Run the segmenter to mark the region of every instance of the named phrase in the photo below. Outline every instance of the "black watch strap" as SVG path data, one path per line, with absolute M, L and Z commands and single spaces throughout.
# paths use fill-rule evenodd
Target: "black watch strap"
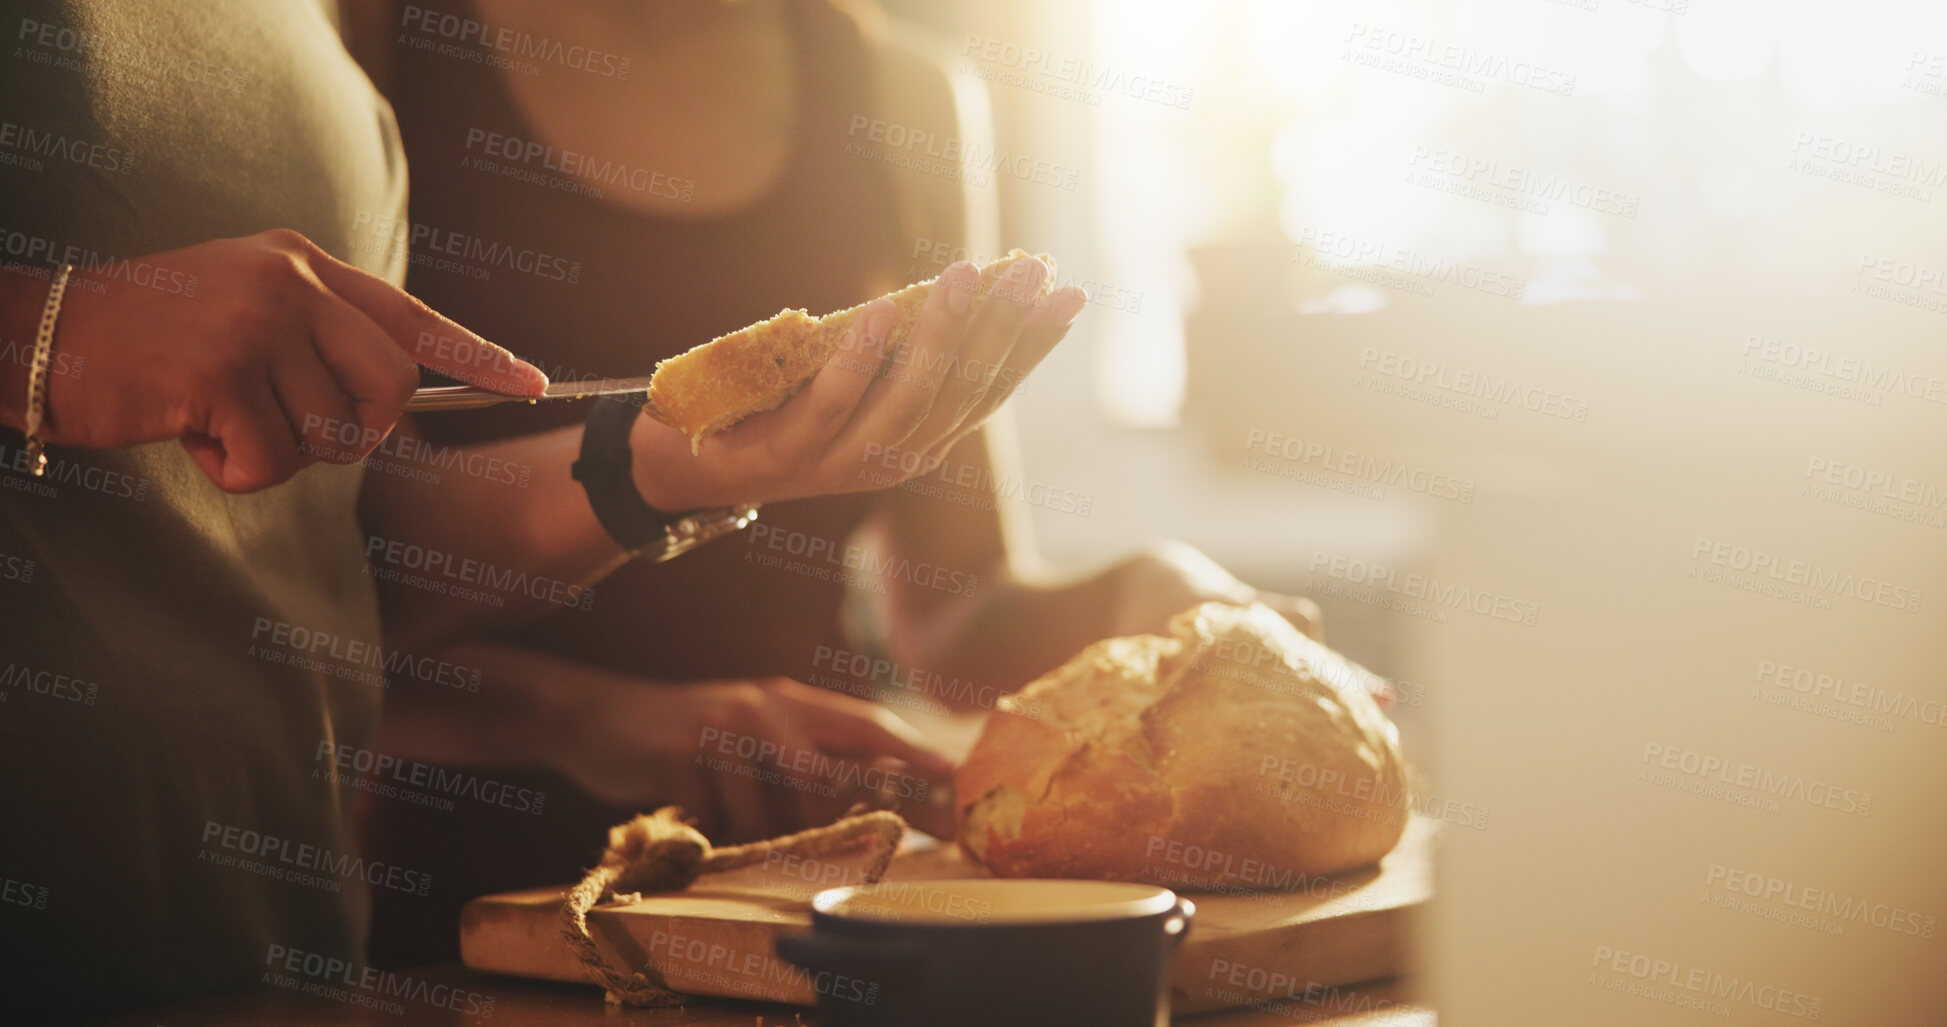
M 756 504 L 678 514 L 659 511 L 644 500 L 634 481 L 630 435 L 647 395 L 632 393 L 598 399 L 586 421 L 578 457 L 571 468 L 571 476 L 582 484 L 598 522 L 619 545 L 636 556 L 656 560 L 667 560 L 706 541 L 749 525 L 757 516 Z

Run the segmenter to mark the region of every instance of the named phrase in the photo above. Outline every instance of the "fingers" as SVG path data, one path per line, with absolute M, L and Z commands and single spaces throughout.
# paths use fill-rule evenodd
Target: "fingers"
M 367 452 L 385 438 L 403 412 L 420 379 L 417 364 L 369 317 L 334 295 L 320 295 L 310 310 L 312 349 L 349 404 L 351 422 L 357 425 L 356 436 Z
M 795 683 L 779 681 L 730 685 L 724 701 L 724 725 L 736 745 L 755 745 L 752 754 L 727 757 L 729 764 L 712 769 L 725 820 L 737 839 L 770 837 L 827 822 L 836 814 L 836 798 L 819 794 L 833 782 L 799 770 L 810 754 L 819 752 L 817 741 L 793 716 L 790 707 L 776 702 L 777 685 Z
M 930 451 L 929 456 L 943 457 L 950 448 L 981 425 L 1012 396 L 1026 378 L 1065 336 L 1087 301 L 1087 293 L 1072 285 L 1056 292 L 1046 304 L 1033 310 L 1019 328 L 1019 337 L 992 383 L 976 399 L 947 436 Z
M 869 386 L 853 417 L 839 436 L 833 448 L 837 453 L 856 454 L 870 441 L 893 447 L 904 441 L 923 422 L 931 408 L 940 384 L 938 380 L 927 381 L 924 374 L 902 371 L 876 378 Z M 896 314 L 896 307 L 888 300 L 878 300 L 869 306 L 866 312 L 876 317 L 881 310 L 886 318 L 885 329 L 869 336 L 882 341 Z M 919 367 L 936 366 L 939 359 L 930 348 L 924 351 L 916 350 L 910 363 Z M 910 334 L 904 345 L 913 346 L 916 342 Z M 919 363 L 923 359 L 934 363 Z
M 827 361 L 804 390 L 778 411 L 777 437 L 788 441 L 799 454 L 815 454 L 822 451 L 853 417 L 874 380 L 885 340 L 896 316 L 896 306 L 884 300 L 869 305 L 852 324 L 832 358 Z
M 549 384 L 544 372 L 439 313 L 383 279 L 342 262 L 307 242 L 306 261 L 325 287 L 376 323 L 394 343 L 419 363 L 465 383 L 513 395 L 537 395 Z
M 914 366 L 925 370 L 922 377 L 936 367 L 941 377 L 929 413 L 912 435 L 919 440 L 933 440 L 945 434 L 957 422 L 960 411 L 979 390 L 985 369 L 997 369 L 1014 342 L 1014 333 L 977 330 L 988 304 L 981 304 L 981 313 L 975 313 L 974 298 L 979 285 L 979 270 L 971 263 L 962 261 L 951 266 L 940 275 L 907 341 L 915 349 Z M 1031 283 L 1011 283 L 996 289 L 995 296 L 1018 287 L 1033 295 L 1047 271 L 1040 261 L 1031 258 L 1017 262 L 1009 268 L 1008 278 L 1033 279 Z
M 267 380 L 236 389 L 205 430 L 184 436 L 184 445 L 209 477 L 223 490 L 235 493 L 254 492 L 285 481 L 307 462 L 300 453 L 292 427 Z
M 784 697 L 797 708 L 797 719 L 825 751 L 867 761 L 882 756 L 893 756 L 920 772 L 935 777 L 950 776 L 955 766 L 951 758 L 904 720 L 882 706 L 860 699 L 802 685 Z
M 271 367 L 272 391 L 300 441 L 301 452 L 308 461 L 319 459 L 335 463 L 354 463 L 364 458 L 384 436 L 382 431 L 369 432 L 360 426 L 350 399 L 313 349 L 296 345 L 281 352 Z
M 1322 641 L 1322 612 L 1315 602 L 1306 598 L 1259 590 L 1256 597 L 1273 609 L 1314 641 Z

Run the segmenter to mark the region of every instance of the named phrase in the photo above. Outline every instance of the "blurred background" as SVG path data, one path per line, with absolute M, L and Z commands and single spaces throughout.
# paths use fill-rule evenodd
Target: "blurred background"
M 1434 1002 L 1449 1023 L 1940 1023 L 1947 996 L 1935 919 L 1947 906 L 1939 865 L 1947 794 L 1947 635 L 1940 619 L 1947 573 L 1946 325 L 1947 9 L 1917 2 L 1843 5 L 1732 0 L 1516 0 L 1477 2 L 883 0 L 895 20 L 930 28 L 968 103 L 987 108 L 998 162 L 963 161 L 964 179 L 999 214 L 996 247 L 1050 251 L 1095 298 L 1089 313 L 1014 405 L 1027 478 L 1092 496 L 1087 514 L 1027 507 L 1046 560 L 1079 569 L 1157 534 L 1189 540 L 1256 585 L 1310 595 L 1325 609 L 1328 642 L 1404 683 L 1397 716 L 1430 795 L 1492 814 L 1443 836 L 1437 912 L 1424 942 Z

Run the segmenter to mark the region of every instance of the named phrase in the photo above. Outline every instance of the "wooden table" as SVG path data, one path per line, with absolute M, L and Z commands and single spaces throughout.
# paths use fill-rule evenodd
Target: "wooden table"
M 274 989 L 244 995 L 194 1001 L 106 1019 L 85 1021 L 103 1027 L 214 1027 L 218 1025 L 276 1025 L 280 1027 L 460 1027 L 677 1027 L 684 1024 L 699 1027 L 810 1027 L 818 1022 L 812 1011 L 793 1006 L 699 998 L 690 1006 L 669 1010 L 608 1008 L 593 988 L 482 974 L 449 964 L 406 973 L 428 987 L 425 993 L 449 997 L 455 990 L 493 999 L 490 1016 L 469 1015 L 439 1006 L 426 999 L 400 1001 L 403 1012 L 359 1006 L 341 997 L 316 996 Z M 1315 1002 L 1294 1001 L 1277 1008 L 1242 1009 L 1176 1018 L 1175 1022 L 1190 1027 L 1290 1027 L 1295 1024 L 1325 1024 L 1334 1027 L 1434 1027 L 1437 1021 L 1431 1009 L 1416 1002 L 1410 981 L 1393 980 L 1328 993 Z

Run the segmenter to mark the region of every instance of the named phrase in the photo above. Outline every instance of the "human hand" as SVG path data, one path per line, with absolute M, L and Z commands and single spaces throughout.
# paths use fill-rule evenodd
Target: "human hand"
M 725 842 L 767 838 L 833 822 L 857 801 L 896 810 L 919 828 L 952 837 L 951 809 L 934 798 L 952 773 L 953 763 L 913 728 L 880 705 L 779 677 L 678 684 L 615 682 L 589 703 L 583 729 L 562 754 L 563 771 L 583 789 L 603 800 L 623 807 L 672 802 L 702 819 L 706 835 Z
M 1270 607 L 1313 640 L 1323 642 L 1321 609 L 1310 599 L 1258 589 L 1243 583 L 1198 550 L 1178 542 L 1159 542 L 1143 549 L 1110 572 L 1114 600 L 1112 636 L 1148 633 L 1162 634 L 1169 618 L 1206 600 L 1244 605 L 1257 601 Z M 1365 681 L 1366 690 L 1382 708 L 1390 707 L 1397 697 L 1394 684 L 1374 675 Z
M 276 485 L 317 460 L 348 464 L 361 460 L 387 436 L 419 382 L 418 364 L 485 388 L 517 395 L 536 395 L 547 383 L 542 372 L 436 312 L 386 281 L 335 259 L 295 230 L 275 230 L 246 237 L 211 241 L 142 258 L 145 264 L 165 270 L 176 291 L 94 271 L 74 271 L 59 317 L 55 350 L 86 368 L 85 373 L 50 378 L 42 438 L 50 444 L 113 448 L 178 438 L 210 480 L 228 492 L 250 492 Z M 10 288 L 9 298 L 46 294 Z
M 1043 299 L 1038 291 L 1050 270 L 1039 260 L 1030 258 L 1017 261 L 984 299 L 977 302 L 978 271 L 971 263 L 956 263 L 941 275 L 904 345 L 913 351 L 906 368 L 881 375 L 880 358 L 898 309 L 889 301 L 875 301 L 857 318 L 835 355 L 797 395 L 775 410 L 755 415 L 708 440 L 696 456 L 683 433 L 643 416 L 632 435 L 636 482 L 650 506 L 673 511 L 886 488 L 935 468 L 954 444 L 981 425 L 1064 336 L 1088 299 L 1080 288 L 1066 287 Z M 898 463 L 901 473 L 882 474 L 883 462 L 867 459 L 890 452 L 913 455 Z
M 1262 601 L 1311 638 L 1322 641 L 1322 618 L 1318 606 L 1309 599 L 1257 589 L 1242 582 L 1197 549 L 1179 542 L 1159 542 L 1146 547 L 1122 562 L 1113 570 L 1114 608 L 1112 613 L 1113 635 L 1162 633 L 1170 617 L 1204 601 L 1218 601 L 1242 605 Z

